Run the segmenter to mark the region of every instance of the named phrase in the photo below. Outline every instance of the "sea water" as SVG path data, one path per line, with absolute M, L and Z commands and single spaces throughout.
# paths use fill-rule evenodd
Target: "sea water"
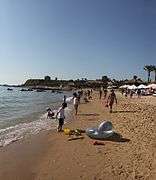
M 66 97 L 71 97 L 72 93 L 71 92 L 57 93 L 53 93 L 50 91 L 41 92 L 31 91 L 20 91 L 21 88 L 13 88 L 13 91 L 9 91 L 8 92 L 7 87 L 0 86 L 0 147 L 5 146 L 24 137 L 30 136 L 30 135 L 39 133 L 40 131 L 45 130 L 55 129 L 58 123 L 56 119 L 47 119 L 46 108 L 50 107 L 53 110 L 57 110 L 61 105 L 62 104 L 64 95 L 68 96 Z M 70 116 L 71 107 L 69 104 L 66 110 L 66 116 Z

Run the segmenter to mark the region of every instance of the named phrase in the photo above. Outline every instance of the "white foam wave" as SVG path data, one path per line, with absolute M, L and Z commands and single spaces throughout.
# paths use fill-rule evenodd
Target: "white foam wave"
M 11 143 L 19 140 L 30 135 L 34 135 L 39 133 L 40 131 L 45 130 L 49 130 L 54 129 L 56 128 L 58 123 L 56 119 L 47 119 L 47 113 L 41 116 L 40 119 L 29 123 L 23 123 L 13 126 L 4 129 L 0 129 L 0 147 L 3 147 Z M 69 106 L 66 110 L 66 117 L 68 117 L 69 116 L 72 109 Z
M 68 97 L 66 100 L 67 103 L 71 103 L 73 99 L 73 97 Z

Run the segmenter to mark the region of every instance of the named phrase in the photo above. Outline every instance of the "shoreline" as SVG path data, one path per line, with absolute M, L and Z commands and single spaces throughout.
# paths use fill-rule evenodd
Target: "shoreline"
M 131 140 L 127 142 L 104 141 L 104 146 L 94 146 L 93 141 L 85 135 L 83 140 L 78 140 L 69 142 L 67 141 L 68 137 L 63 134 L 65 133 L 56 133 L 55 131 L 51 130 L 47 132 L 42 132 L 34 137 L 24 139 L 0 149 L 0 179 L 9 180 L 21 179 L 24 180 L 52 180 L 81 179 L 88 180 L 92 179 L 113 180 L 119 179 L 123 180 L 128 179 L 145 179 L 154 180 L 154 172 L 156 169 L 154 160 L 156 147 L 155 140 L 155 129 L 154 118 L 156 114 L 156 106 L 148 104 L 144 104 L 145 99 L 143 98 L 140 100 L 137 99 L 129 101 L 119 95 L 119 105 L 115 109 L 116 113 L 110 114 L 97 98 L 97 94 L 95 94 L 93 101 L 88 104 L 81 104 L 79 115 L 66 123 L 64 127 L 74 129 L 78 128 L 83 129 L 90 127 L 98 126 L 100 122 L 106 119 L 112 121 L 115 130 L 121 134 L 125 138 Z M 147 99 L 152 104 L 152 100 Z
M 23 138 L 31 136 L 31 134 L 37 134 L 44 130 L 56 129 L 57 125 L 57 123 L 55 119 L 47 119 L 47 115 L 46 108 L 50 106 L 52 110 L 56 112 L 61 105 L 63 100 L 63 95 L 58 95 L 55 97 L 53 97 L 53 94 L 50 98 L 52 99 L 52 103 L 49 99 L 46 104 L 46 100 L 42 101 L 42 105 L 37 105 L 39 106 L 33 105 L 28 109 L 26 110 L 24 106 L 24 105 L 28 106 L 32 102 L 30 101 L 26 102 L 23 106 L 23 111 L 21 107 L 20 109 L 20 104 L 18 104 L 19 107 L 15 108 L 18 110 L 14 111 L 14 109 L 7 114 L 12 113 L 12 117 L 11 115 L 5 118 L 1 118 L 0 131 L 0 148 L 2 148 L 13 142 Z M 70 118 L 71 114 L 72 108 L 71 104 L 69 104 L 66 115 Z M 66 95 L 70 97 L 70 94 L 69 93 Z M 49 93 L 44 96 L 49 96 Z M 6 103 L 5 108 L 6 110 L 7 105 Z M 22 97 L 17 97 L 20 99 Z

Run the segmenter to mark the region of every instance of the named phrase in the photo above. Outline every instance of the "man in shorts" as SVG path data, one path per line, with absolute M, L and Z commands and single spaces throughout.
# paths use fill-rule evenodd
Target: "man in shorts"
M 112 109 L 114 104 L 114 100 L 115 101 L 117 105 L 117 100 L 116 95 L 114 91 L 115 90 L 111 90 L 111 92 L 108 98 L 107 103 L 110 109 L 110 113 L 112 113 Z

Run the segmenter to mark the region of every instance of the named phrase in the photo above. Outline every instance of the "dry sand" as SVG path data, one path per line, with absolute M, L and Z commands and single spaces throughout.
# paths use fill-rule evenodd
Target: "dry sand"
M 77 140 L 69 142 L 67 141 L 68 137 L 63 134 L 50 131 L 47 133 L 43 133 L 38 136 L 18 142 L 0 150 L 0 180 L 70 180 L 130 180 L 136 179 L 147 180 L 152 180 L 156 179 L 156 163 L 155 159 L 156 141 L 156 129 L 155 125 L 156 115 L 156 98 L 152 97 L 147 97 L 139 99 L 135 98 L 130 100 L 118 95 L 119 103 L 117 107 L 115 107 L 115 112 L 111 114 L 108 111 L 97 97 L 95 94 L 93 101 L 87 104 L 81 104 L 79 113 L 80 114 L 64 127 L 85 129 L 89 127 L 99 126 L 97 125 L 104 120 L 108 120 L 112 121 L 115 130 L 123 136 L 122 140 L 117 139 L 110 141 L 104 141 L 104 146 L 94 146 L 93 141 L 85 135 L 83 140 Z

